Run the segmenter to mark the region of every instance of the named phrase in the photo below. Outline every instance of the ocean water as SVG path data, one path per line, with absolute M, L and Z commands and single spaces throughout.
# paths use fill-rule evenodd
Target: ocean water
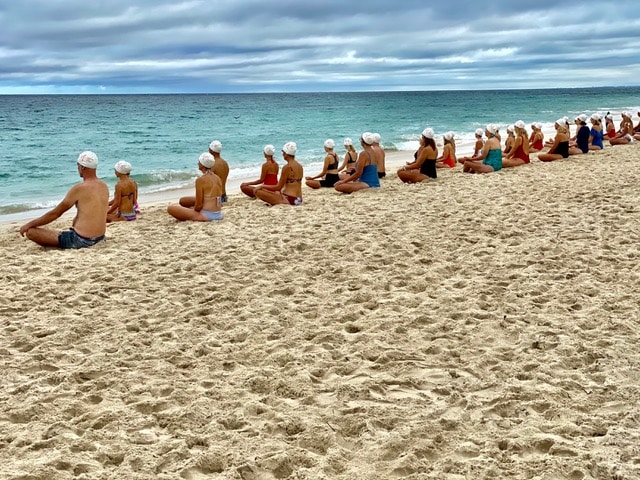
M 521 119 L 527 124 L 538 121 L 551 133 L 554 120 L 563 116 L 573 118 L 581 113 L 640 111 L 640 87 L 613 88 L 487 91 L 249 94 L 135 95 L 60 95 L 0 96 L 0 221 L 10 214 L 54 206 L 78 179 L 75 163 L 78 154 L 86 149 L 96 152 L 100 160 L 98 175 L 108 183 L 112 191 L 115 180 L 112 167 L 118 160 L 126 160 L 133 164 L 132 177 L 139 183 L 142 203 L 145 193 L 190 187 L 198 174 L 197 157 L 206 150 L 211 140 L 218 139 L 223 143 L 222 156 L 231 164 L 230 178 L 257 178 L 263 161 L 262 148 L 268 142 L 278 149 L 290 139 L 298 144 L 298 159 L 310 170 L 319 169 L 324 156 L 323 143 L 326 138 L 334 138 L 338 154 L 343 154 L 342 139 L 349 136 L 356 141 L 363 131 L 380 132 L 384 149 L 415 152 L 421 130 L 432 127 L 439 137 L 450 130 L 455 132 L 459 155 L 472 151 L 474 130 L 490 122 L 505 126 Z

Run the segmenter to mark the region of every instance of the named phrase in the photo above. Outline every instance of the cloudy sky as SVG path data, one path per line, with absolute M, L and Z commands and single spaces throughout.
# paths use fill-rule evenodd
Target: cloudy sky
M 519 1 L 515 0 L 326 0 L 147 0 L 2 0 L 0 10 L 0 93 L 147 93 L 335 91 L 477 89 L 640 85 L 640 2 L 636 0 Z

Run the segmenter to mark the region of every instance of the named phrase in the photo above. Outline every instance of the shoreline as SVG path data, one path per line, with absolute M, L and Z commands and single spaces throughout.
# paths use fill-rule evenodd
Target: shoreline
M 141 208 L 157 206 L 165 206 L 178 201 L 180 197 L 193 195 L 193 187 L 178 188 L 141 194 L 139 204 Z M 50 208 L 31 210 L 4 215 L 0 215 L 0 225 L 16 225 L 40 216 L 50 210 Z M 387 171 L 397 169 L 406 162 L 412 160 L 413 151 L 407 150 L 385 150 Z M 227 195 L 231 198 L 238 196 L 243 196 L 240 190 L 240 184 L 246 181 L 253 181 L 256 177 L 240 177 L 227 179 Z M 466 144 L 463 146 L 457 145 L 457 157 L 473 154 L 473 148 Z M 551 127 L 543 128 L 544 140 L 555 137 L 555 132 Z M 320 172 L 320 168 L 305 171 L 305 175 L 314 175 Z M 442 148 L 442 139 L 439 135 L 436 141 L 438 148 Z M 63 219 L 73 214 L 73 208 L 64 214 Z M 537 158 L 537 151 L 531 154 L 532 160 Z M 506 126 L 503 133 L 503 142 L 506 135 Z
M 140 195 L 139 204 L 142 210 L 149 207 L 167 206 L 171 203 L 176 203 L 182 196 L 192 196 L 194 192 L 193 187 L 187 188 L 179 188 L 157 192 L 145 193 Z M 40 216 L 50 210 L 50 208 L 44 209 L 31 210 L 0 216 L 0 225 L 6 225 L 15 226 Z M 412 153 L 407 151 L 386 151 L 386 166 L 387 170 L 392 170 L 398 168 L 404 164 L 404 162 L 411 158 Z M 246 181 L 251 181 L 256 179 L 252 177 L 250 178 L 235 178 L 227 180 L 227 194 L 230 198 L 241 197 L 245 197 L 240 190 L 240 184 Z M 305 175 L 314 175 L 320 172 L 319 168 L 318 170 L 305 171 Z M 74 208 L 64 214 L 61 218 L 67 218 L 74 213 Z M 304 184 L 303 189 L 308 189 Z M 282 160 L 279 162 L 282 167 Z
M 192 187 L 176 188 L 140 194 L 140 206 L 168 205 L 170 203 L 177 202 L 180 197 L 193 195 Z M 40 216 L 50 210 L 52 207 L 29 210 L 8 214 L 0 215 L 0 225 L 20 223 Z M 413 150 L 385 150 L 388 169 L 395 169 L 412 159 Z M 242 182 L 255 180 L 255 176 L 247 177 L 228 178 L 227 183 L 227 193 L 230 197 L 241 194 L 239 186 Z M 458 138 L 456 148 L 458 157 L 473 154 L 473 144 Z M 543 128 L 544 139 L 553 138 L 555 133 L 551 125 Z M 321 168 L 306 170 L 304 174 L 314 175 L 319 172 Z M 442 135 L 437 135 L 436 140 L 439 149 L 442 149 Z M 506 136 L 506 124 L 501 130 L 503 141 Z M 342 159 L 345 153 L 340 153 Z M 282 167 L 282 159 L 279 162 Z M 62 216 L 66 217 L 69 213 Z

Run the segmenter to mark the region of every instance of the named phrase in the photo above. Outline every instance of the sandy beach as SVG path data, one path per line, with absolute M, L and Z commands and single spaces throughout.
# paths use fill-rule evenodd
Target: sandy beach
M 145 204 L 140 220 L 109 225 L 106 242 L 82 251 L 45 250 L 18 235 L 19 221 L 0 224 L 2 294 L 0 298 L 0 405 L 0 478 L 16 480 L 99 479 L 324 479 L 328 480 L 449 479 L 640 479 L 640 332 L 638 328 L 640 288 L 640 146 L 636 143 L 547 164 L 539 162 L 486 175 L 466 175 L 459 168 L 439 172 L 437 182 L 405 186 L 392 171 L 380 189 L 344 196 L 332 190 L 304 190 L 304 204 L 298 208 L 270 207 L 234 193 L 224 209 L 224 221 L 210 224 L 177 223 L 166 214 L 166 198 Z M 66 229 L 68 216 L 52 226 Z

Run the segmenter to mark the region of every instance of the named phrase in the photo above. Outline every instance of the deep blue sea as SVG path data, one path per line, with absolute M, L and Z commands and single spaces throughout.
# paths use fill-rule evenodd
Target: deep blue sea
M 574 117 L 581 113 L 640 111 L 640 87 L 613 88 L 487 91 L 250 94 L 126 95 L 58 95 L 0 96 L 0 221 L 9 214 L 54 206 L 62 197 L 69 187 L 79 180 L 75 164 L 78 154 L 86 149 L 96 152 L 100 161 L 98 174 L 114 189 L 113 165 L 120 160 L 128 160 L 133 166 L 132 176 L 139 183 L 142 203 L 145 193 L 189 187 L 198 174 L 197 157 L 206 150 L 211 140 L 218 139 L 223 143 L 222 155 L 231 165 L 231 178 L 257 178 L 262 161 L 262 148 L 267 142 L 279 147 L 291 140 L 298 144 L 298 159 L 306 166 L 317 167 L 324 157 L 323 141 L 332 137 L 338 146 L 337 153 L 344 154 L 341 146 L 343 137 L 358 138 L 363 131 L 380 132 L 384 149 L 415 151 L 420 133 L 425 127 L 432 127 L 439 136 L 450 130 L 455 131 L 459 154 L 471 151 L 474 130 L 491 122 L 505 126 L 521 119 L 528 125 L 536 121 L 543 122 L 549 131 L 555 119 L 563 116 Z

